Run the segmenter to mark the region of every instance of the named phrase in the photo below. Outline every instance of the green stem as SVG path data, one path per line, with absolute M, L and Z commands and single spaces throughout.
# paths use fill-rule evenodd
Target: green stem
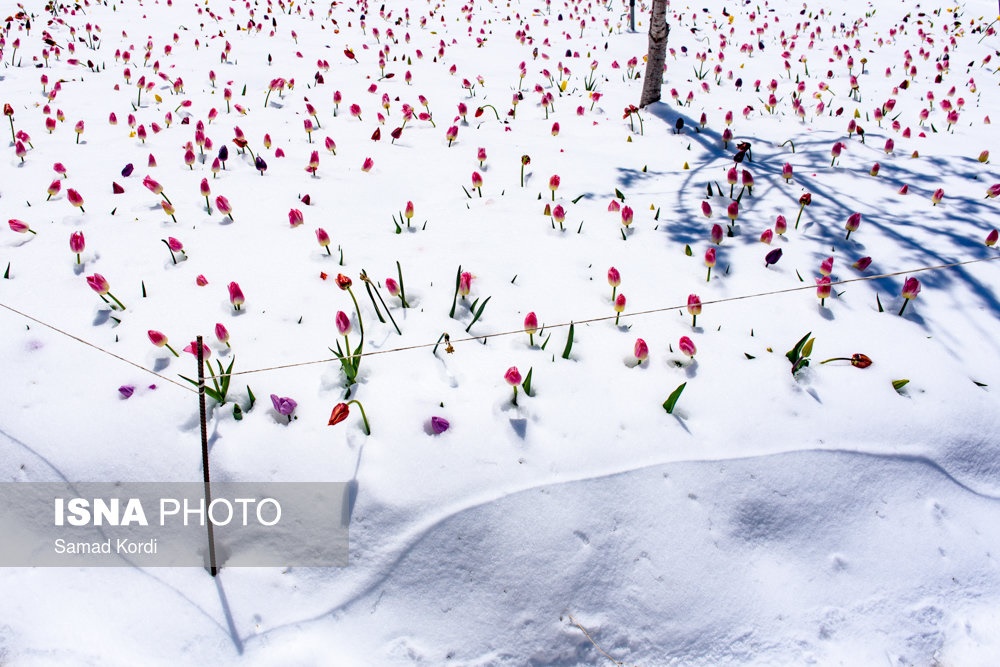
M 117 305 L 122 309 L 120 310 L 125 310 L 126 308 L 119 299 L 115 297 L 112 293 L 108 292 L 107 295 L 112 298 Z
M 909 302 L 909 299 L 905 299 L 903 305 L 900 310 L 898 314 L 900 316 L 902 316 Z
M 171 352 L 173 353 L 175 357 L 179 357 L 179 355 L 176 351 L 169 343 L 164 343 L 165 347 Z
M 359 401 L 355 399 L 348 402 L 348 404 L 354 403 L 359 409 L 361 413 L 364 425 L 366 435 L 371 435 L 371 431 L 369 423 L 366 414 L 362 405 Z
M 530 347 L 534 347 L 533 338 L 533 334 L 529 333 L 529 345 Z
M 696 326 L 696 321 L 697 315 L 692 315 L 692 328 L 695 328 Z
M 517 400 L 517 396 L 518 392 L 517 389 L 517 385 L 513 385 L 513 397 L 512 402 L 514 406 L 518 406 Z
M 850 358 L 840 357 L 836 357 L 834 358 L 830 358 L 819 363 L 821 364 L 825 364 L 834 361 L 854 361 Z
M 802 213 L 804 209 L 804 205 L 800 205 L 800 209 L 797 216 L 795 225 L 795 229 L 799 229 L 798 228 Z
M 708 267 L 708 272 L 706 280 L 708 282 L 710 282 L 711 272 L 712 267 Z

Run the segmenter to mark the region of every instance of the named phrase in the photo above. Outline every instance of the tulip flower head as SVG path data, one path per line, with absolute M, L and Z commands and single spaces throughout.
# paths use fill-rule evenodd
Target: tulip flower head
M 208 280 L 204 275 L 200 274 L 195 279 L 196 285 L 197 285 L 202 287 L 208 285 Z
M 315 232 L 318 244 L 322 247 L 325 248 L 329 256 L 331 253 L 329 247 L 331 243 L 331 240 L 327 232 L 322 228 L 317 228 L 316 232 Z
M 471 290 L 471 283 L 473 279 L 473 275 L 469 272 L 461 272 L 459 279 L 458 293 L 464 298 L 468 296 Z
M 224 324 L 220 323 L 216 323 L 214 331 L 216 337 L 219 342 L 225 344 L 227 348 L 231 347 L 230 342 L 230 334 Z
M 710 236 L 713 243 L 720 246 L 724 237 L 724 231 L 721 225 L 716 223 L 712 225 Z
M 508 369 L 504 375 L 505 380 L 513 389 L 513 398 L 512 402 L 516 407 L 517 403 L 517 390 L 522 381 L 522 377 L 517 367 L 513 366 Z
M 798 228 L 802 213 L 805 207 L 811 205 L 812 199 L 810 193 L 804 193 L 799 199 L 800 208 L 798 214 L 795 225 L 795 228 L 798 229 Z
M 432 416 L 430 420 L 430 426 L 432 431 L 435 435 L 439 435 L 447 431 L 450 426 L 450 424 L 448 420 L 444 418 L 436 416 Z
M 549 180 L 549 188 L 551 192 L 553 202 L 555 199 L 555 194 L 558 189 L 560 185 L 561 181 L 560 177 L 557 175 L 552 175 Z
M 71 205 L 81 210 L 81 212 L 86 212 L 83 206 L 84 202 L 82 195 L 79 192 L 72 188 L 68 188 L 66 193 L 67 199 Z
M 345 420 L 349 415 L 350 410 L 349 405 L 353 404 L 357 406 L 361 413 L 363 421 L 365 433 L 370 436 L 371 432 L 370 427 L 362 404 L 356 400 L 339 403 L 334 406 L 327 425 L 333 426 Z
M 295 209 L 290 209 L 288 214 L 288 218 L 290 226 L 294 228 L 303 224 L 304 220 L 301 210 Z
M 849 239 L 851 233 L 855 231 L 859 228 L 861 221 L 861 213 L 857 212 L 853 212 L 848 218 L 845 227 L 847 231 L 847 235 L 846 238 Z
M 345 336 L 349 335 L 352 330 L 352 324 L 350 319 L 344 311 L 338 311 L 335 317 L 335 323 L 339 334 Z
M 86 277 L 88 285 L 107 303 L 105 296 L 110 297 L 121 310 L 126 310 L 125 306 L 110 291 L 109 281 L 100 274 L 96 273 Z
M 77 264 L 81 264 L 81 254 L 85 248 L 85 240 L 83 232 L 79 231 L 71 233 L 70 240 L 70 248 L 72 252 L 76 253 L 77 260 Z
M 710 281 L 712 268 L 716 265 L 716 250 L 714 247 L 710 247 L 705 251 L 704 263 L 708 269 L 706 281 Z
M 712 209 L 710 205 L 707 201 L 701 201 L 701 210 L 703 214 L 706 218 L 711 218 L 713 213 L 712 214 Z
M 941 188 L 937 188 L 932 195 L 932 204 L 936 206 L 939 203 L 943 200 L 944 194 L 944 190 Z
M 634 355 L 639 365 L 648 359 L 649 354 L 648 345 L 642 338 L 638 338 L 635 342 L 634 347 Z
M 901 316 L 909 302 L 911 300 L 917 297 L 921 289 L 921 285 L 918 279 L 914 277 L 909 277 L 904 282 L 902 293 L 904 300 L 903 304 L 898 314 Z
M 692 327 L 696 327 L 696 318 L 702 311 L 702 304 L 699 296 L 695 294 L 690 294 L 687 303 L 687 311 L 692 317 Z
M 825 305 L 825 299 L 830 297 L 832 290 L 830 276 L 826 275 L 816 279 L 817 287 L 817 296 L 821 301 L 821 307 Z
M 854 268 L 860 271 L 864 271 L 870 266 L 872 262 L 872 258 L 868 256 L 858 259 L 853 265 Z
M 166 347 L 175 357 L 179 357 L 179 354 L 169 345 L 167 336 L 160 332 L 155 330 L 148 330 L 147 334 L 151 343 L 158 347 Z
M 481 189 L 483 185 L 483 178 L 481 174 L 477 171 L 473 171 L 471 177 L 472 187 L 478 191 L 479 197 L 482 197 Z
M 280 397 L 275 394 L 270 395 L 274 409 L 280 414 L 287 417 L 289 422 L 292 420 L 294 411 L 297 406 L 297 402 L 288 397 Z
M 59 193 L 61 189 L 61 181 L 58 179 L 54 179 L 50 184 L 47 190 L 48 196 L 46 201 L 50 200 L 51 198 Z
M 822 276 L 829 276 L 832 272 L 834 259 L 832 256 L 822 260 L 819 271 Z
M 1000 182 L 991 186 L 987 189 L 986 196 L 988 198 L 995 198 L 1000 196 Z
M 785 163 L 782 168 L 782 177 L 789 183 L 793 176 L 793 166 L 789 163 Z
M 614 301 L 613 308 L 616 313 L 615 325 L 618 326 L 621 313 L 624 312 L 626 304 L 626 296 L 622 293 L 618 294 Z
M 231 221 L 235 221 L 232 214 L 232 207 L 228 199 L 224 196 L 221 195 L 216 197 L 215 201 L 217 210 L 227 216 Z
M 985 240 L 985 245 L 988 247 L 992 247 L 996 245 L 998 240 L 1000 237 L 1000 233 L 997 229 L 993 229 L 987 236 Z
M 197 357 L 198 355 L 198 341 L 193 341 L 184 347 L 182 351 L 189 353 Z M 202 343 L 201 348 L 202 356 L 207 359 L 211 354 L 211 348 L 206 344 Z
M 173 237 L 169 237 L 166 239 L 160 239 L 168 248 L 174 265 L 176 265 L 178 260 L 175 253 L 181 253 L 182 257 L 186 259 L 186 254 L 183 248 L 183 244 L 177 239 Z
M 773 232 L 770 228 L 763 231 L 760 236 L 760 241 L 765 244 L 769 245 L 773 239 Z
M 774 230 L 776 234 L 780 235 L 784 235 L 787 231 L 787 222 L 784 216 L 778 215 L 776 219 L 775 226 Z
M 690 358 L 693 359 L 697 351 L 696 347 L 691 338 L 687 336 L 682 336 L 678 342 L 678 346 L 681 352 Z
M 239 311 L 245 302 L 245 297 L 238 283 L 236 282 L 230 282 L 228 286 L 229 296 L 231 304 L 234 306 L 235 310 Z
M 619 271 L 614 267 L 609 267 L 607 275 L 608 284 L 613 287 L 612 296 L 612 301 L 615 300 L 617 287 L 621 284 L 621 279 Z
M 781 248 L 776 248 L 767 253 L 765 260 L 765 268 L 769 266 L 778 262 L 782 256 L 783 252 Z
M 8 224 L 11 230 L 17 233 L 21 233 L 22 234 L 27 233 L 36 234 L 36 232 L 30 228 L 28 224 L 16 219 L 9 219 Z

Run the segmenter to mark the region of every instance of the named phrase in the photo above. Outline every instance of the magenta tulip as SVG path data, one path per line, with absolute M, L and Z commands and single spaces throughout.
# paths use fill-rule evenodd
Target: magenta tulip
M 30 228 L 28 224 L 16 219 L 9 219 L 8 224 L 11 230 L 17 233 L 27 233 L 36 234 L 36 232 Z
M 173 353 L 175 357 L 179 357 L 179 354 L 169 345 L 167 336 L 160 332 L 155 330 L 147 330 L 148 337 L 151 343 L 158 347 L 166 347 L 169 351 Z
M 1000 233 L 997 229 L 993 229 L 987 236 L 985 240 L 985 245 L 989 247 L 995 246 L 1000 238 Z
M 870 266 L 872 262 L 872 258 L 868 255 L 857 260 L 853 265 L 854 268 L 860 271 L 864 271 Z
M 214 330 L 215 335 L 219 342 L 224 344 L 228 347 L 232 347 L 229 342 L 230 338 L 230 334 L 225 326 L 221 323 L 216 323 Z
M 921 287 L 919 280 L 914 277 L 909 277 L 904 282 L 902 290 L 902 295 L 904 299 L 904 302 L 898 314 L 901 316 L 903 313 L 910 300 L 914 299 L 919 294 Z
M 635 342 L 634 347 L 634 355 L 640 365 L 646 360 L 648 359 L 649 354 L 648 345 L 642 338 L 638 338 Z
M 830 277 L 827 274 L 821 277 L 816 279 L 817 287 L 817 297 L 821 299 L 821 306 L 825 306 L 825 299 L 830 297 L 832 290 Z
M 352 324 L 350 319 L 344 311 L 338 311 L 335 317 L 335 322 L 338 332 L 342 335 L 347 336 L 352 330 Z
M 245 302 L 245 297 L 238 283 L 234 282 L 230 282 L 228 286 L 229 295 L 231 304 L 234 306 L 235 310 L 239 311 Z
M 216 196 L 216 207 L 218 211 L 228 216 L 232 222 L 234 221 L 231 204 L 225 196 Z
M 851 233 L 857 230 L 860 225 L 861 221 L 861 212 L 853 212 L 848 218 L 845 227 L 847 231 L 847 235 L 846 238 L 849 239 Z
M 524 320 L 524 330 L 529 336 L 529 345 L 533 346 L 533 336 L 538 330 L 538 322 L 536 314 L 532 311 L 527 314 Z
M 692 315 L 692 327 L 696 327 L 696 318 L 702 311 L 702 304 L 700 298 L 695 294 L 690 294 L 687 303 L 687 310 L 690 315 Z
M 682 336 L 678 342 L 678 346 L 681 352 L 690 358 L 694 357 L 697 351 L 696 347 L 691 338 L 687 336 Z
M 85 240 L 83 232 L 79 231 L 72 233 L 70 237 L 70 248 L 72 252 L 76 253 L 77 259 L 77 264 L 81 264 L 81 254 L 85 248 Z

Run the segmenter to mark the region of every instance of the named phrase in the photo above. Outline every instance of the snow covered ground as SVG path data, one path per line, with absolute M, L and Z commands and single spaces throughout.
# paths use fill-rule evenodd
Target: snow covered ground
M 1000 148 L 988 116 L 1000 104 L 995 5 L 980 1 L 960 4 L 672 3 L 663 101 L 624 118 L 641 91 L 649 7 L 640 2 L 636 33 L 621 2 L 270 3 L 111 0 L 50 11 L 34 0 L 4 24 L 0 103 L 9 104 L 12 136 L 0 166 L 0 248 L 1 472 L 4 481 L 200 481 L 198 398 L 179 376 L 196 374 L 194 356 L 181 350 L 198 335 L 234 374 L 228 402 L 210 413 L 212 478 L 235 481 L 352 481 L 351 563 L 347 568 L 223 569 L 217 580 L 198 569 L 7 568 L 0 570 L 0 664 L 592 665 L 997 664 L 1000 494 L 998 278 L 994 160 Z M 353 404 L 346 421 L 327 425 L 349 384 L 330 351 L 338 342 L 337 311 L 351 319 L 351 346 L 364 323 L 364 353 L 350 397 L 365 405 L 371 436 Z M 378 287 L 397 325 L 381 321 L 360 277 L 363 270 Z M 794 374 L 786 353 L 809 333 L 813 363 Z M 126 309 L 111 308 L 87 283 L 100 274 Z M 613 266 L 626 299 L 617 324 L 608 272 Z M 388 292 L 399 262 L 409 309 Z M 515 394 L 504 376 L 513 365 L 532 383 Z M 904 282 L 912 277 L 922 288 L 902 314 Z M 271 405 L 270 394 L 297 402 L 290 419 Z M 363 322 L 335 277 L 350 276 Z M 471 275 L 468 298 L 455 295 L 458 269 Z M 149 331 L 163 333 L 180 356 L 151 343 Z M 834 284 L 821 304 L 816 282 L 825 272 Z M 522 329 L 530 311 L 542 329 L 531 338 Z M 246 297 L 236 310 L 227 287 L 233 281 Z M 224 169 L 211 167 L 223 144 L 230 154 Z M 693 327 L 688 295 L 704 303 Z M 824 359 L 870 357 L 871 367 Z M 636 339 L 648 346 L 649 359 L 637 364 Z M 686 382 L 671 415 L 663 403 Z M 79 265 L 70 238 L 84 235 Z M 169 238 L 184 245 L 172 262 Z M 740 141 L 752 149 L 734 163 Z

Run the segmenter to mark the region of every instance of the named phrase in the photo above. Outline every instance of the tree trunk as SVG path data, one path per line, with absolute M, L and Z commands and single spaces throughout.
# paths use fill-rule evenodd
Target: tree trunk
M 661 99 L 661 91 L 667 44 L 669 33 L 669 27 L 666 21 L 666 0 L 653 0 L 648 42 L 648 54 L 645 69 L 645 77 L 639 107 L 643 108 Z

